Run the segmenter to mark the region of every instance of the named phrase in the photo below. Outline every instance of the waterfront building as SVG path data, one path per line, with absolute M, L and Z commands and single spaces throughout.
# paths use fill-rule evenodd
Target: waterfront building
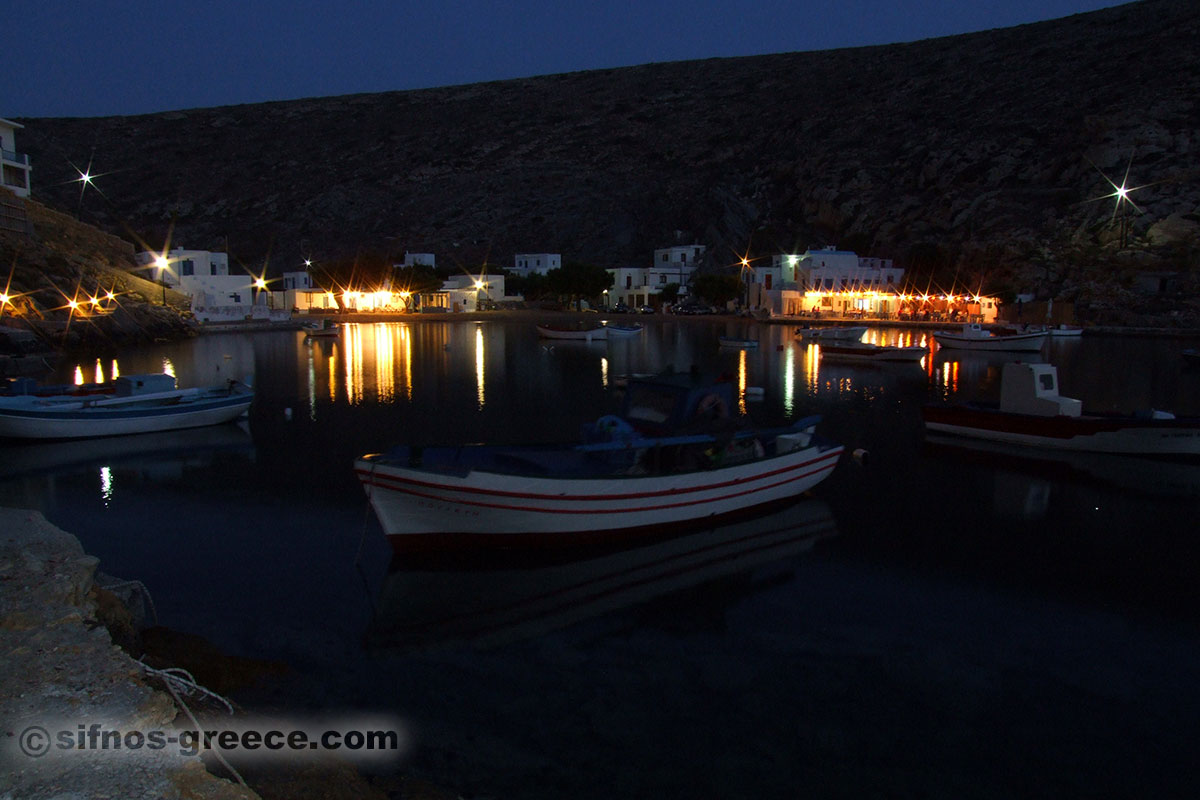
M 664 287 L 675 283 L 679 288 L 678 300 L 682 301 L 688 294 L 692 275 L 704 255 L 706 246 L 699 244 L 656 249 L 650 267 L 623 267 L 607 270 L 613 277 L 613 286 L 609 294 L 611 303 L 623 303 L 632 308 L 659 305 L 658 296 Z
M 24 198 L 30 196 L 32 167 L 28 155 L 17 151 L 15 131 L 24 127 L 20 124 L 0 117 L 0 184 L 18 196 Z
M 163 286 L 182 292 L 191 298 L 191 310 L 199 321 L 219 321 L 257 316 L 269 316 L 265 311 L 270 308 L 271 295 L 248 274 L 229 274 L 228 253 L 176 248 L 164 253 L 146 251 L 135 253 L 135 262 L 146 271 L 146 277 Z M 262 312 L 255 310 L 261 306 Z

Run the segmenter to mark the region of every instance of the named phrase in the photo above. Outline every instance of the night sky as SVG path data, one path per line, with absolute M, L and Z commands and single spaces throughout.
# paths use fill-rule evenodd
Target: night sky
M 329 2 L 325 0 L 215 0 L 198 4 L 142 0 L 99 2 L 91 0 L 17 0 L 5 3 L 0 39 L 5 64 L 0 79 L 0 117 L 127 115 L 188 108 L 424 88 L 658 62 L 829 49 L 910 41 L 1045 20 L 1122 4 L 1113 0 L 849 0 L 833 3 L 810 0 L 665 0 L 658 2 L 598 0 L 585 4 L 548 0 L 403 2 Z

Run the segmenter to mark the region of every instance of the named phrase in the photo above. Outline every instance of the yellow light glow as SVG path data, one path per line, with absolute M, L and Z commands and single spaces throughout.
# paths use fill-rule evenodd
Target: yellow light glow
M 258 278 L 255 282 L 255 287 L 260 290 L 265 289 L 267 286 L 266 281 L 262 278 Z
M 118 362 L 114 359 L 111 365 L 110 374 L 112 379 L 115 380 L 119 377 L 119 373 Z
M 482 325 L 477 325 L 475 339 L 475 357 L 477 388 L 477 398 L 478 408 L 482 410 L 485 402 L 485 376 L 484 341 Z
M 80 365 L 77 365 L 75 369 L 74 376 L 74 385 L 78 386 L 83 384 L 84 382 L 82 370 Z
M 175 378 L 176 376 L 175 367 L 170 359 L 164 357 L 162 363 L 162 372 Z
M 108 291 L 106 294 L 106 299 L 111 301 L 115 299 L 115 295 L 112 291 Z
M 101 363 L 98 358 L 95 365 L 95 374 L 94 381 L 97 383 L 103 383 L 104 381 L 103 369 Z
M 746 414 L 746 399 L 745 394 L 747 386 L 747 358 L 745 349 L 739 349 L 739 356 L 738 377 L 739 409 L 742 414 Z
M 79 303 L 73 299 L 68 302 L 68 306 L 73 310 L 78 309 Z
M 160 255 L 155 258 L 155 265 L 158 269 L 162 270 L 167 268 L 169 264 L 168 259 L 164 256 Z
M 4 305 L 9 303 L 10 299 L 9 295 L 5 293 L 0 293 L 0 305 Z

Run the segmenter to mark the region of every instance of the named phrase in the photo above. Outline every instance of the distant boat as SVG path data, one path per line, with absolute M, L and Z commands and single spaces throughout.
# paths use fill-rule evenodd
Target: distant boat
M 748 349 L 757 348 L 759 344 L 758 340 L 723 336 L 719 336 L 719 342 L 722 347 L 743 348 Z
M 1082 327 L 1061 324 L 1056 327 L 1051 327 L 1047 330 L 1053 338 L 1068 337 L 1076 337 L 1081 336 L 1083 331 Z
M 1147 456 L 1200 456 L 1200 418 L 1176 418 L 1167 412 L 1153 411 L 1132 415 L 1082 413 L 1081 401 L 1058 395 L 1056 368 L 1052 365 L 1015 362 L 1004 364 L 1001 380 L 1001 395 L 999 407 L 980 404 L 946 405 L 926 405 L 922 411 L 928 431 L 1020 445 L 1078 451 Z
M 608 339 L 609 329 L 604 326 L 598 326 L 587 328 L 537 324 L 536 328 L 540 337 L 549 339 L 566 340 L 602 341 Z
M 935 331 L 932 336 L 941 348 L 958 349 L 988 351 L 1039 352 L 1050 334 L 1044 330 L 1028 332 L 997 333 L 974 323 L 963 325 L 961 331 Z
M 341 329 L 341 325 L 329 319 L 324 319 L 321 324 L 311 323 L 305 327 L 306 338 L 337 337 L 340 333 Z
M 805 339 L 859 340 L 867 330 L 867 326 L 851 326 L 848 327 L 795 328 L 795 334 Z
M 222 385 L 205 388 L 176 389 L 174 376 L 163 374 L 122 376 L 114 380 L 113 394 L 82 396 L 70 394 L 43 396 L 32 394 L 0 397 L 0 438 L 49 440 L 87 438 L 177 430 L 229 422 L 246 413 L 253 399 L 253 390 L 243 383 L 231 380 Z
M 855 362 L 896 362 L 917 363 L 929 353 L 925 346 L 901 346 L 879 345 L 868 343 L 859 343 L 839 344 L 820 344 L 820 357 L 825 360 Z
M 614 338 L 635 336 L 643 331 L 643 326 L 639 325 L 628 326 L 608 324 L 604 326 L 608 333 L 608 338 Z

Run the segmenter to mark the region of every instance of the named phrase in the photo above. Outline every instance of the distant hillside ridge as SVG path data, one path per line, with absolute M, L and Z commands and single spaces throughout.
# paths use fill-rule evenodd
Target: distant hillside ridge
M 131 117 L 24 119 L 18 145 L 32 156 L 35 197 L 111 231 L 161 247 L 173 225 L 172 245 L 230 250 L 231 260 L 272 272 L 369 251 L 400 259 L 404 251 L 436 253 L 440 264 L 511 266 L 514 252 L 550 252 L 604 266 L 649 265 L 653 248 L 694 241 L 708 245 L 708 269 L 733 264 L 745 252 L 756 258 L 833 244 L 895 261 L 933 284 L 1035 290 L 1051 296 L 1087 294 L 1092 266 L 1112 262 L 1122 269 L 1191 270 L 1199 247 L 1200 5 L 1190 0 L 1145 1 L 1035 24 L 896 45 L 647 65 L 451 87 L 188 110 Z M 1127 170 L 1135 204 L 1123 229 L 1110 195 Z M 81 200 L 74 167 L 90 163 L 98 178 Z

